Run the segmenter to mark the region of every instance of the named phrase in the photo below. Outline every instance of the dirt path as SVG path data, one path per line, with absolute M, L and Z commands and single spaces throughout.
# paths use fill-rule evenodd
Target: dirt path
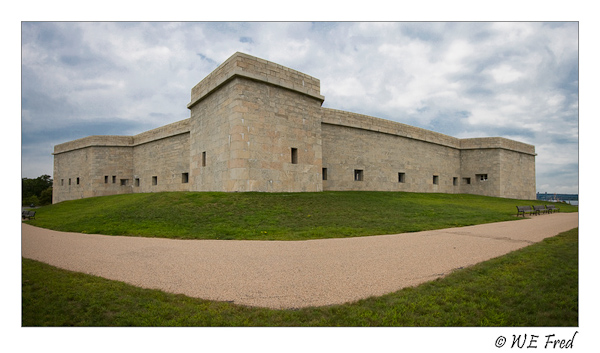
M 414 233 L 353 238 L 298 241 L 250 241 L 188 240 L 94 235 L 53 231 L 22 224 L 22 256 L 50 264 L 57 267 L 104 277 L 138 286 L 212 300 L 233 302 L 244 305 L 277 308 L 293 308 L 339 304 L 373 296 L 378 296 L 440 277 L 457 268 L 472 265 L 526 246 L 562 232 L 578 227 L 578 213 L 558 213 L 522 220 Z

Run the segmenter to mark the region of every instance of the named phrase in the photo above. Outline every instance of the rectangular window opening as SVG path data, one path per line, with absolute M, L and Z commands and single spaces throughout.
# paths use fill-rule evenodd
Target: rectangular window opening
M 458 179 L 457 177 L 453 177 L 453 185 L 456 186 L 458 185 Z
M 363 181 L 363 170 L 354 169 L 354 180 L 357 181 Z
M 182 183 L 188 183 L 189 179 L 189 174 L 187 173 L 182 173 Z
M 68 185 L 71 185 L 71 178 L 69 178 L 68 181 Z
M 112 176 L 112 182 L 113 184 L 116 183 L 116 176 Z
M 206 151 L 202 152 L 202 167 L 205 167 L 206 165 Z
M 486 174 L 477 174 L 476 177 L 477 180 L 482 181 L 487 181 L 488 179 L 488 175 Z
M 463 184 L 466 185 L 470 185 L 471 183 L 471 178 L 463 178 Z
M 323 180 L 327 180 L 327 168 L 322 168 L 322 174 Z
M 64 179 L 61 179 L 61 186 L 64 186 Z
M 139 178 L 135 178 L 135 182 L 134 182 L 136 187 L 139 187 L 140 185 L 140 180 Z
M 405 183 L 405 173 L 398 173 L 398 182 L 401 183 Z
M 152 185 L 157 185 L 157 176 L 152 176 Z
M 291 148 L 291 163 L 294 164 L 298 164 L 298 152 L 297 148 Z
M 109 179 L 109 176 L 107 175 L 105 176 L 104 177 L 104 183 L 107 184 Z
M 120 179 L 120 185 L 122 186 L 126 186 L 128 183 L 128 179 Z
M 80 183 L 80 179 L 78 176 L 76 179 L 76 184 L 79 185 Z
M 439 176 L 437 175 L 433 175 L 433 183 L 434 185 L 438 185 L 439 183 Z

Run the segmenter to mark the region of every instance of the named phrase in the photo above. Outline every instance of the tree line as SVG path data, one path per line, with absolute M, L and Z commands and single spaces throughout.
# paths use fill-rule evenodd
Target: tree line
M 35 206 L 52 204 L 52 191 L 53 181 L 50 176 L 45 174 L 34 179 L 22 178 L 22 204 L 25 206 L 33 205 Z

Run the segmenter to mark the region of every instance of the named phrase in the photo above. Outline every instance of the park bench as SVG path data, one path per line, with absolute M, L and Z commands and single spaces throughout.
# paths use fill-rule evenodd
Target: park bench
M 539 215 L 540 214 L 544 213 L 548 213 L 548 211 L 544 205 L 535 205 L 533 206 L 535 214 Z
M 35 211 L 22 211 L 22 218 L 25 219 L 35 219 Z
M 531 206 L 516 206 L 518 210 L 517 217 L 521 214 L 523 214 L 523 217 L 525 217 L 525 214 L 534 214 L 537 212 L 533 210 Z
M 560 211 L 560 208 L 556 207 L 554 206 L 556 205 L 546 205 L 546 207 L 549 213 L 558 212 Z

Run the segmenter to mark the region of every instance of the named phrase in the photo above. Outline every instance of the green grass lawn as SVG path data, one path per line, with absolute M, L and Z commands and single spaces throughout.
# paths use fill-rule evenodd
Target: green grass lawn
M 22 259 L 22 326 L 296 326 L 513 326 L 530 327 L 578 326 L 578 229 L 574 229 L 511 253 L 452 273 L 445 277 L 416 287 L 404 289 L 384 296 L 371 298 L 348 304 L 295 310 L 275 310 L 245 307 L 228 303 L 208 301 L 141 288 L 93 276 L 63 270 L 28 259 Z
M 463 226 L 516 219 L 516 205 L 545 204 L 540 201 L 526 201 L 462 194 L 439 194 L 392 192 L 331 192 L 309 193 L 229 193 L 207 192 L 165 192 L 118 195 L 67 201 L 39 208 L 35 219 L 26 222 L 36 226 L 64 231 L 101 234 L 197 239 L 296 240 L 400 233 Z M 560 204 L 561 212 L 577 212 L 577 206 Z

